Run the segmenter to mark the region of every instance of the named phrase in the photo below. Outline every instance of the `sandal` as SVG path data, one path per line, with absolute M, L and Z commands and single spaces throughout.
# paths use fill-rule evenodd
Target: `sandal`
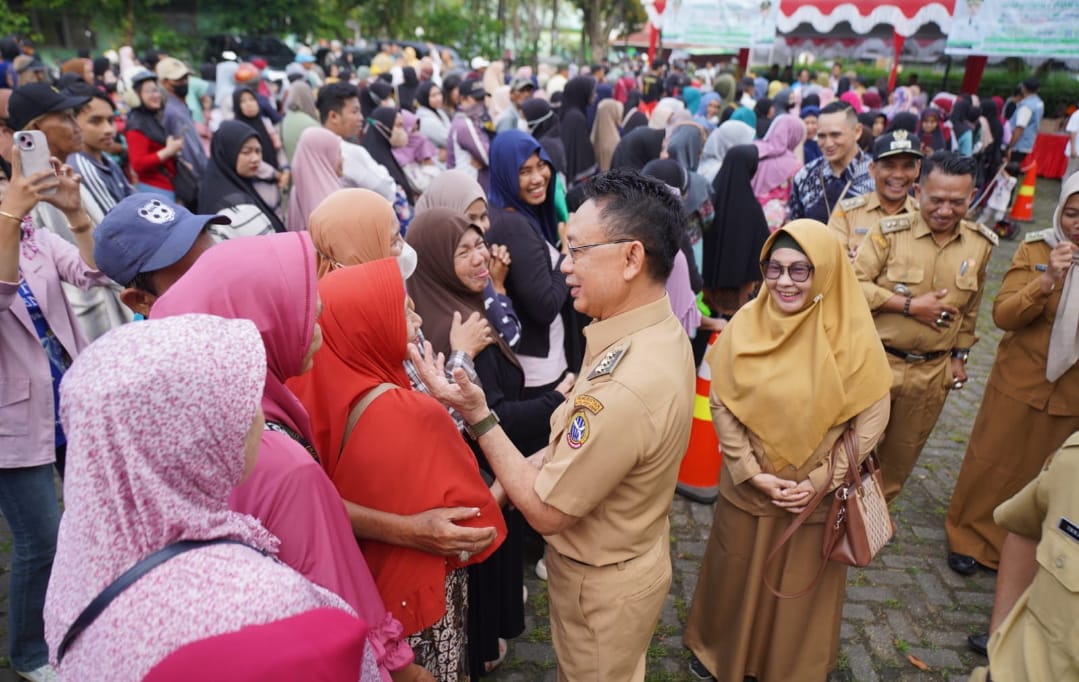
M 508 651 L 508 642 L 502 638 L 498 638 L 499 656 L 495 661 L 488 661 L 484 663 L 484 668 L 486 673 L 490 673 L 496 669 L 504 660 Z

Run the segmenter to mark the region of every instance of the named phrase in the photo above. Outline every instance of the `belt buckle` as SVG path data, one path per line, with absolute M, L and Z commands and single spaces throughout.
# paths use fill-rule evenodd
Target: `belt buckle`
M 904 359 L 907 363 L 914 364 L 918 364 L 927 361 L 928 357 L 924 354 L 912 353 L 907 353 Z

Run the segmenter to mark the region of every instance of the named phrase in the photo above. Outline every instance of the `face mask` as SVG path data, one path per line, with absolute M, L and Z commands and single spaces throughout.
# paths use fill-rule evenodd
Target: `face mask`
M 408 134 L 405 132 L 403 128 L 396 128 L 392 130 L 389 141 L 392 147 L 399 148 L 406 146 L 408 144 L 409 138 Z
M 396 258 L 403 278 L 407 280 L 416 270 L 418 263 L 418 253 L 406 241 L 403 246 L 401 255 Z
M 480 118 L 486 112 L 484 103 L 481 101 L 479 102 L 474 102 L 468 105 L 460 105 L 459 110 L 469 118 Z
M 177 97 L 182 99 L 186 97 L 188 93 L 189 85 L 187 84 L 180 84 L 175 86 L 174 87 L 174 93 Z

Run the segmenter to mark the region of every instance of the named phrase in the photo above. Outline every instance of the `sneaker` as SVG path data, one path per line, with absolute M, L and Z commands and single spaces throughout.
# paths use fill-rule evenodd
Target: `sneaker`
M 699 659 L 695 655 L 691 655 L 691 658 L 689 662 L 689 670 L 697 679 L 704 680 L 710 680 L 714 681 L 715 679 L 710 672 Z
M 50 665 L 47 664 L 30 671 L 25 672 L 21 671 L 15 671 L 20 678 L 34 682 L 58 682 L 59 678 L 56 672 Z
M 545 560 L 542 558 L 537 561 L 535 568 L 535 574 L 540 580 L 547 581 L 548 577 L 546 563 L 545 565 Z

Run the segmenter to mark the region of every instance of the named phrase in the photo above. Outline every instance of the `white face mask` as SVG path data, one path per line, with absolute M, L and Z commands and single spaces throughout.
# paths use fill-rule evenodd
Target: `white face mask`
M 418 254 L 411 245 L 406 242 L 403 245 L 401 255 L 396 258 L 403 278 L 407 280 L 415 271 L 418 264 Z

